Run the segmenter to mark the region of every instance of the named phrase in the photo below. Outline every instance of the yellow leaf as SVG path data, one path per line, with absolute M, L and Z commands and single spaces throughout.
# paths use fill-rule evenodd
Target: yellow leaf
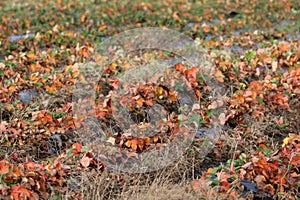
M 32 74 L 29 76 L 29 79 L 34 82 L 37 82 L 39 73 L 37 72 Z
M 288 137 L 286 137 L 283 141 L 282 147 L 283 147 L 288 144 L 290 138 Z
M 158 87 L 157 86 L 156 91 L 158 95 L 162 95 L 163 93 L 163 88 L 162 87 Z
M 118 66 L 116 62 L 112 62 L 114 63 L 111 63 L 110 67 L 112 67 L 110 68 L 115 70 L 117 67 Z
M 154 142 L 156 143 L 158 140 L 159 139 L 158 136 L 154 136 L 153 139 Z
M 287 136 L 283 141 L 282 147 L 286 146 L 289 142 L 289 140 L 293 140 L 293 139 L 297 138 L 298 135 L 296 134 L 290 133 L 288 138 Z
M 125 142 L 125 146 L 129 148 L 130 146 L 131 148 L 131 142 L 132 141 L 128 140 Z
M 145 101 L 142 97 L 141 97 L 137 99 L 136 102 L 138 105 L 142 106 Z
M 75 71 L 73 71 L 72 76 L 72 78 L 76 78 L 79 74 L 79 71 L 77 70 Z

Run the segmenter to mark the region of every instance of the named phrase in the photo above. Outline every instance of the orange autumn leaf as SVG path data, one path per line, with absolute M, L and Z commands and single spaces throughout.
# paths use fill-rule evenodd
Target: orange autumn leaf
M 298 155 L 294 155 L 296 156 L 293 156 L 290 163 L 291 163 L 291 165 L 295 166 L 299 166 L 300 164 L 300 156 Z
M 186 77 L 189 81 L 194 82 L 196 81 L 197 75 L 199 71 L 199 68 L 197 67 L 192 67 L 192 68 L 185 70 L 184 74 L 185 74 Z
M 146 104 L 150 106 L 153 106 L 154 105 L 152 101 L 150 100 L 146 100 L 145 103 Z
M 20 198 L 19 197 L 19 193 L 15 191 L 14 190 L 11 194 L 11 196 L 12 196 L 14 200 L 19 200 Z
M 4 160 L 1 160 L 0 163 L 0 174 L 7 174 L 9 172 L 10 164 L 9 165 L 8 161 Z
M 113 71 L 116 70 L 116 69 L 118 65 L 116 62 L 112 62 L 110 65 L 110 69 Z
M 45 87 L 48 92 L 57 92 L 57 89 L 55 85 L 53 84 L 49 85 L 46 85 Z
M 128 63 L 124 61 L 123 60 L 122 67 L 124 70 L 127 70 L 131 68 L 131 65 Z
M 289 175 L 294 178 L 300 177 L 300 174 L 298 174 L 295 172 L 294 172 Z
M 174 91 L 170 91 L 169 93 L 169 97 L 172 101 L 176 101 L 177 97 L 176 99 L 176 92 Z
M 191 183 L 192 187 L 194 190 L 195 191 L 197 191 L 198 190 L 200 185 L 202 181 L 203 180 L 198 179 L 197 180 L 193 180 Z
M 244 97 L 240 95 L 236 95 L 235 97 L 234 95 L 234 99 L 238 101 L 240 103 L 244 103 L 245 99 Z
M 30 197 L 31 195 L 29 190 L 25 188 L 21 187 L 18 191 L 19 192 L 26 196 L 26 197 Z
M 11 85 L 8 87 L 8 91 L 11 93 L 13 93 L 15 90 L 15 86 Z
M 76 70 L 72 72 L 72 78 L 76 78 L 79 74 L 79 72 L 80 71 Z
M 224 41 L 224 46 L 228 47 L 232 46 L 232 41 L 229 39 L 228 39 Z
M 224 82 L 224 76 L 221 70 L 217 69 L 216 73 L 215 74 L 216 80 L 219 82 Z
M 210 41 L 208 42 L 210 46 L 215 46 L 216 45 L 216 41 L 212 40 L 208 40 Z
M 141 97 L 137 99 L 136 102 L 139 106 L 142 106 L 145 101 L 142 97 Z
M 184 69 L 184 65 L 182 63 L 179 63 L 175 64 L 175 68 L 177 72 L 178 71 L 180 73 L 182 73 Z
M 37 82 L 39 77 L 38 78 L 39 74 L 38 72 L 35 73 L 31 74 L 29 77 L 30 80 L 34 82 Z
M 33 117 L 32 118 L 32 119 L 43 118 L 45 114 L 44 110 L 41 111 L 36 114 L 35 113 Z
M 211 181 L 209 181 L 200 179 L 196 179 L 196 180 L 191 181 L 192 189 L 193 187 L 194 191 L 198 191 L 202 188 L 207 188 L 211 186 L 209 185 L 213 182 Z
M 25 188 L 19 185 L 17 186 L 13 186 L 11 187 L 12 191 L 12 195 L 14 198 L 15 199 L 24 199 L 22 198 L 24 197 L 20 197 L 20 193 L 21 195 L 22 196 L 30 197 L 31 196 L 31 192 Z
M 223 180 L 220 180 L 220 184 L 219 185 L 226 189 L 228 191 L 230 187 L 230 183 L 225 179 L 221 179 Z
M 44 125 L 48 123 L 53 121 L 53 119 L 51 115 L 49 114 L 45 114 L 47 115 L 44 115 L 41 119 L 42 124 Z
M 25 23 L 27 27 L 30 27 L 31 23 L 30 24 L 30 20 L 25 20 Z
M 295 75 L 296 76 L 300 76 L 300 67 L 294 69 Z
M 157 136 L 155 136 L 152 138 L 155 143 L 158 142 L 159 137 Z
M 72 145 L 72 148 L 77 150 L 77 152 L 81 152 L 82 144 L 76 143 Z
M 24 173 L 20 170 L 22 169 L 17 168 L 19 167 L 14 166 L 12 172 L 13 175 L 17 177 L 19 177 Z
M 48 122 L 52 122 L 53 120 L 52 116 L 50 114 L 46 114 L 44 117 L 44 120 L 45 118 Z
M 107 113 L 106 112 L 102 112 L 98 110 L 96 110 L 96 113 L 95 113 L 97 117 L 99 117 L 103 119 L 105 119 L 105 117 Z
M 58 87 L 62 87 L 63 85 L 60 81 L 59 79 L 56 79 L 54 84 Z
M 87 47 L 83 47 L 79 50 L 78 54 L 84 56 L 82 57 L 87 58 L 89 55 L 88 48 Z
M 202 93 L 198 90 L 195 91 L 197 98 L 198 99 L 202 97 Z
M 137 150 L 137 144 L 132 143 L 131 146 L 131 147 L 133 150 Z
M 250 84 L 247 90 L 251 90 L 250 89 L 257 92 L 262 90 L 263 88 L 263 86 L 261 82 L 257 81 L 254 81 L 250 82 Z
M 140 150 L 143 150 L 144 146 L 144 140 L 142 139 L 138 139 L 138 146 Z
M 138 142 L 138 140 L 137 139 L 133 139 L 132 141 L 131 139 L 131 147 L 133 150 L 137 150 Z
M 269 63 L 269 65 L 272 61 L 272 58 L 267 54 L 264 52 L 260 54 L 259 55 L 260 62 L 261 61 L 264 63 Z
M 289 51 L 290 46 L 289 43 L 285 42 L 281 42 L 279 46 L 280 51 L 285 52 Z
M 24 165 L 26 170 L 30 171 L 34 171 L 35 167 L 34 163 L 28 159 L 27 159 L 26 163 Z
M 204 24 L 203 24 L 201 28 L 202 28 L 203 32 L 208 33 L 210 31 L 210 27 L 208 25 Z
M 144 142 L 145 146 L 149 146 L 151 141 L 149 137 L 145 137 L 147 138 L 144 138 Z
M 172 16 L 175 21 L 180 22 L 181 20 L 178 14 L 179 13 L 175 11 L 175 12 L 172 13 Z
M 27 58 L 31 61 L 35 59 L 36 57 L 34 53 L 31 52 L 27 54 Z
M 84 15 L 81 15 L 80 20 L 82 22 L 86 21 L 87 17 L 86 14 L 82 14 Z

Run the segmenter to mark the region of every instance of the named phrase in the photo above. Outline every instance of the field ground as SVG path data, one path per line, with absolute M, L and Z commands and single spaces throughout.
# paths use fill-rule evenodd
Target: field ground
M 300 199 L 300 102 L 300 2 L 296 0 L 265 1 L 224 1 L 220 0 L 212 1 L 106 1 L 95 0 L 79 1 L 58 0 L 42 1 L 5 0 L 0 2 L 0 102 L 0 199 L 196 199 Z M 116 77 L 136 65 L 145 65 L 157 60 L 161 62 L 175 62 L 176 54 L 160 50 L 133 52 L 129 59 L 123 57 L 109 64 L 103 62 L 97 51 L 100 43 L 123 31 L 143 27 L 164 27 L 180 32 L 193 39 L 200 47 L 195 52 L 205 49 L 205 55 L 214 69 L 214 74 L 209 74 L 212 80 L 223 87 L 224 106 L 220 114 L 211 106 L 217 103 L 208 96 L 214 92 L 204 77 L 209 76 L 201 71 L 202 63 L 197 66 L 188 66 L 185 62 L 173 63 L 172 70 L 163 83 L 150 82 L 138 85 L 138 89 L 118 100 L 127 106 L 131 119 L 138 124 L 149 125 L 144 109 L 150 109 L 156 102 L 167 111 L 167 116 L 149 137 L 134 137 L 123 132 L 113 115 L 117 108 L 108 98 L 117 97 L 112 91 L 120 86 Z M 173 140 L 177 132 L 185 130 L 179 123 L 181 116 L 176 101 L 187 99 L 183 96 L 178 96 L 167 85 L 171 85 L 176 76 L 186 77 L 186 83 L 199 102 L 196 112 L 201 117 L 196 119 L 199 126 L 206 127 L 217 117 L 225 123 L 213 147 L 206 156 L 203 152 L 204 137 L 198 131 L 188 149 L 172 164 L 159 170 L 143 173 L 117 173 L 111 170 L 95 152 L 87 139 L 91 139 L 78 130 L 88 123 L 88 116 L 92 115 L 99 120 L 106 146 L 122 148 L 127 156 L 162 148 Z M 87 98 L 82 101 L 82 106 L 74 113 L 74 85 L 88 83 L 91 77 L 85 75 L 87 71 L 82 70 L 82 63 L 89 61 L 91 57 L 100 65 L 102 73 L 96 85 L 97 102 Z M 90 109 L 85 103 L 97 104 L 96 109 Z M 94 133 L 91 125 L 86 134 Z

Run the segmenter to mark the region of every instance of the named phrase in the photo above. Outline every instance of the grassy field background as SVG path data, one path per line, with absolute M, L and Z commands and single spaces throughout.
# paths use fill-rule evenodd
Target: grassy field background
M 6 0 L 0 2 L 0 105 L 0 199 L 291 199 L 300 200 L 300 166 L 299 125 L 300 67 L 300 4 L 298 0 L 275 1 L 221 1 L 102 1 L 98 0 L 76 1 L 61 0 L 37 1 Z M 226 88 L 226 101 L 225 124 L 216 144 L 207 156 L 201 158 L 201 138 L 196 138 L 178 162 L 158 171 L 140 174 L 124 173 L 115 173 L 109 170 L 101 160 L 95 157 L 88 145 L 83 144 L 82 139 L 76 130 L 81 122 L 72 115 L 72 105 L 73 85 L 80 76 L 78 67 L 92 56 L 98 44 L 119 32 L 141 27 L 164 27 L 183 33 L 199 43 L 202 48 L 206 48 L 217 72 L 215 76 L 216 80 Z M 106 75 L 99 84 L 102 88 L 114 86 L 109 84 L 110 78 L 129 66 L 121 62 L 115 66 L 111 65 L 106 68 Z M 147 62 L 149 58 L 167 60 L 175 56 L 158 51 L 140 53 L 138 62 Z M 190 81 L 197 97 L 205 99 L 200 75 L 191 71 L 181 72 L 193 76 L 196 80 Z M 209 109 L 202 113 L 204 124 L 211 120 Z M 227 52 L 226 54 L 212 55 L 212 51 Z M 160 145 L 153 136 L 150 141 L 154 145 Z M 136 148 L 129 144 L 128 151 L 135 152 Z M 110 89 L 101 91 L 107 94 Z

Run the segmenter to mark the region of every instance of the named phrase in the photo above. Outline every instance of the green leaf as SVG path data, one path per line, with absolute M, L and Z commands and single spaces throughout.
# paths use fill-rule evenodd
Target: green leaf
M 291 93 L 290 93 L 286 91 L 284 91 L 283 94 L 288 95 L 286 96 L 291 97 L 292 96 Z
M 214 174 L 222 169 L 222 166 L 220 165 L 217 167 L 213 168 L 212 172 L 210 173 Z
M 53 117 L 57 119 L 58 118 L 60 118 L 65 116 L 68 114 L 65 112 L 58 112 L 60 113 L 55 113 L 54 112 Z
M 260 96 L 256 96 L 256 100 L 261 104 L 265 105 L 264 101 L 263 100 Z
M 255 56 L 255 51 L 248 51 L 245 55 L 245 57 L 248 62 L 249 63 L 251 59 L 253 59 Z
M 68 158 L 73 157 L 72 151 L 72 147 L 70 150 L 69 148 L 66 152 L 67 157 L 70 157 Z
M 81 151 L 81 152 L 86 153 L 90 151 L 90 149 L 86 146 L 82 146 Z

